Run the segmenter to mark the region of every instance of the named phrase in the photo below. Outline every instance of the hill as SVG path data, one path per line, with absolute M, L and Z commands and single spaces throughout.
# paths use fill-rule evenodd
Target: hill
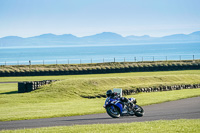
M 133 35 L 124 37 L 119 34 L 111 32 L 104 32 L 97 34 L 89 36 L 81 37 L 77 37 L 71 34 L 56 35 L 54 34 L 48 33 L 50 34 L 44 34 L 37 36 L 25 38 L 20 37 L 16 36 L 8 36 L 1 38 L 0 39 L 0 47 L 19 47 L 24 46 L 22 47 L 39 46 L 55 46 L 82 45 L 93 45 L 93 46 L 97 44 L 103 45 L 116 44 L 129 44 L 150 43 L 179 43 L 196 42 L 200 42 L 200 31 L 197 31 L 190 34 L 177 34 L 161 37 L 151 37 L 147 35 L 141 36 L 135 36 Z

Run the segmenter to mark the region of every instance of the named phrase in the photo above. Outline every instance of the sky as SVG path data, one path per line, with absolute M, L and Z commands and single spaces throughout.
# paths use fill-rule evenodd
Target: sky
M 196 31 L 200 31 L 200 0 L 0 0 L 0 37 L 11 36 L 29 37 L 49 33 L 58 35 L 67 34 L 72 34 L 79 37 L 92 35 L 103 32 L 114 32 L 124 36 L 135 35 L 140 36 L 145 35 L 149 35 L 153 37 L 159 37 L 174 34 L 188 34 Z

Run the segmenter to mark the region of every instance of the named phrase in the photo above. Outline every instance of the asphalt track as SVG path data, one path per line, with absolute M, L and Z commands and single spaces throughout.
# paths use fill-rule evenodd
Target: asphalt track
M 12 81 L 14 82 L 0 82 L 0 84 L 11 83 L 19 83 L 16 81 Z
M 191 98 L 168 102 L 146 106 L 143 107 L 145 111 L 145 115 L 142 117 L 128 116 L 115 119 L 109 117 L 106 113 L 102 114 L 98 114 L 79 116 L 64 117 L 54 118 L 40 119 L 28 120 L 14 121 L 0 122 L 0 130 L 7 129 L 14 129 L 35 128 L 41 127 L 62 126 L 78 125 L 91 124 L 101 124 L 120 123 L 141 122 L 147 121 L 162 120 L 186 119 L 200 119 L 200 97 L 193 97 L 195 98 Z

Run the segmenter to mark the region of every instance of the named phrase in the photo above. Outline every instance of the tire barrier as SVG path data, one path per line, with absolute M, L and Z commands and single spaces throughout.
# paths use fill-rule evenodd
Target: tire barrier
M 169 91 L 176 90 L 187 89 L 191 89 L 200 88 L 200 84 L 189 84 L 185 85 L 177 85 L 167 86 L 151 87 L 142 87 L 134 89 L 128 89 L 130 90 L 126 89 L 122 90 L 122 94 L 124 95 L 128 95 L 135 94 L 143 92 L 154 92 Z M 98 94 L 100 95 L 92 96 L 82 96 L 80 97 L 92 99 L 93 98 L 102 98 L 100 97 L 106 98 L 106 95 Z
M 39 81 L 25 82 L 18 82 L 18 93 L 22 93 L 34 91 L 34 90 L 39 89 L 40 86 L 49 84 L 58 80 L 42 80 L 44 81 Z
M 167 86 L 151 87 L 146 87 L 142 88 L 144 87 L 133 89 L 127 90 L 123 90 L 122 93 L 124 95 L 130 95 L 135 93 L 146 92 L 150 92 L 165 91 L 179 90 L 184 89 L 191 89 L 200 88 L 200 84 L 190 84 L 186 85 L 179 85 Z

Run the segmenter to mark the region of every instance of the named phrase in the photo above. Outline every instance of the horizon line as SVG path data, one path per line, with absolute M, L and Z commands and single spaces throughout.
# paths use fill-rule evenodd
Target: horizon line
M 91 36 L 104 33 L 112 33 L 120 35 L 123 37 L 133 36 L 140 37 L 145 36 L 154 37 L 156 37 L 154 38 L 159 37 L 157 38 L 162 37 L 173 35 L 182 34 L 187 35 L 191 34 L 195 32 L 199 32 L 200 30 L 198 31 L 199 30 L 195 31 L 194 31 L 187 34 L 183 33 L 178 33 L 170 34 L 162 36 L 153 36 L 145 34 L 143 35 L 128 35 L 124 36 L 116 32 L 106 31 L 101 32 L 92 34 L 90 35 L 79 36 L 69 33 L 60 34 L 50 33 L 44 33 L 37 35 L 36 35 L 25 37 L 14 35 L 9 35 L 0 37 L 1 40 L 1 38 L 10 37 L 14 37 L 27 38 L 39 36 L 44 35 L 50 34 L 58 36 L 65 35 L 72 35 L 79 38 L 90 36 Z

